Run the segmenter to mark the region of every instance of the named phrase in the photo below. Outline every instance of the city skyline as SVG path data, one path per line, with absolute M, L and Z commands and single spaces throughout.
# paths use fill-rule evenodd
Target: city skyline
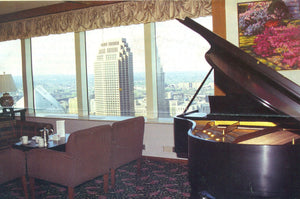
M 191 74 L 189 73 L 182 74 L 181 72 L 182 77 L 178 79 L 177 76 L 177 72 L 172 72 L 174 73 L 169 73 L 165 80 L 165 89 L 166 99 L 169 103 L 168 107 L 169 115 L 168 117 L 171 117 L 181 113 L 185 108 L 187 104 L 190 100 L 201 83 L 206 74 L 205 72 L 200 72 Z M 50 76 L 48 77 L 50 81 L 42 81 L 44 80 L 43 76 L 37 78 L 35 85 L 43 86 L 45 90 L 57 100 L 65 109 L 65 114 L 76 114 L 77 107 L 75 102 L 74 106 L 74 99 L 77 103 L 76 95 L 72 95 L 74 88 L 75 90 L 77 86 L 71 87 L 68 89 L 63 89 L 65 84 L 67 85 L 71 82 L 75 81 L 75 77 L 68 75 Z M 135 92 L 135 109 L 136 115 L 141 115 L 146 116 L 145 108 L 147 105 L 145 99 L 145 94 L 140 94 L 146 92 L 145 84 L 143 82 L 144 80 L 139 79 L 137 74 L 135 74 L 135 80 L 134 84 Z M 213 76 L 211 76 L 207 81 L 207 82 L 200 92 L 199 95 L 191 107 L 191 111 L 197 109 L 201 111 L 208 112 L 209 108 L 205 100 L 205 95 L 213 95 L 214 91 Z M 94 93 L 89 93 L 90 112 L 93 112 L 95 107 L 93 105 L 94 97 Z M 22 94 L 21 87 L 21 83 L 16 83 L 17 88 L 18 90 L 19 96 Z M 93 76 L 91 74 L 90 81 L 92 85 L 88 85 L 93 87 Z M 18 97 L 14 95 L 15 101 L 20 101 L 20 97 Z M 59 84 L 54 83 L 53 79 L 59 79 Z M 46 97 L 42 96 L 37 99 L 42 99 Z M 39 111 L 41 113 L 43 112 L 40 108 Z M 20 82 L 21 78 L 20 79 L 15 82 Z M 158 113 L 158 116 L 162 116 L 162 115 Z M 22 109 L 22 106 L 18 107 Z

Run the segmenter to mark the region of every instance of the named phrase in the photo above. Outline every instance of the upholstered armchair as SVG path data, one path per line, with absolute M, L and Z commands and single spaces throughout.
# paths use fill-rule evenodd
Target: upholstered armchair
M 112 146 L 111 163 L 111 183 L 113 188 L 115 185 L 115 170 L 121 166 L 130 162 L 137 160 L 137 174 L 141 173 L 140 172 L 141 160 L 143 147 L 144 127 L 144 117 L 139 116 L 141 117 L 137 117 L 121 121 L 116 122 L 112 124 L 112 143 L 111 148 Z
M 82 183 L 93 179 L 103 174 L 104 184 L 104 192 L 108 192 L 108 176 L 110 164 L 111 130 L 111 125 L 103 125 L 101 126 L 94 127 L 87 129 L 78 131 L 71 134 L 66 144 L 66 151 L 62 152 L 46 149 L 35 149 L 28 152 L 27 157 L 27 163 L 30 187 L 33 199 L 35 195 L 34 190 L 35 178 L 44 180 L 63 185 L 68 187 L 68 194 L 70 199 L 74 198 L 74 188 Z
M 15 149 L 9 148 L 8 148 L 4 150 L 0 150 L 0 184 L 19 178 L 21 178 L 24 191 L 25 198 L 28 198 L 27 184 L 26 177 L 26 163 L 25 154 L 23 151 Z
M 30 138 L 34 136 L 41 135 L 41 130 L 45 128 L 49 130 L 53 129 L 53 125 L 49 123 L 45 123 L 39 122 L 28 121 L 16 120 L 15 130 L 16 132 L 16 136 L 18 137 L 22 137 L 20 136 L 26 135 Z
M 29 138 L 30 140 L 32 136 L 39 135 L 41 134 L 40 129 L 47 128 L 48 130 L 53 129 L 53 125 L 49 123 L 32 122 L 28 121 L 14 120 L 10 118 L 6 118 L 0 117 L 0 150 L 10 147 L 13 144 L 20 141 L 20 137 L 25 135 L 30 137 Z

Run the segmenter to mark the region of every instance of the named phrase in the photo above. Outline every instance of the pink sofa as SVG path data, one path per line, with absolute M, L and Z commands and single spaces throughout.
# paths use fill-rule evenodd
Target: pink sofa
M 19 178 L 21 178 L 24 191 L 25 198 L 28 198 L 27 184 L 25 174 L 26 176 L 26 165 L 25 154 L 23 151 L 15 149 L 10 148 L 6 148 L 8 149 L 0 150 L 0 184 Z
M 103 125 L 78 131 L 71 134 L 66 145 L 66 151 L 62 152 L 45 149 L 35 149 L 28 152 L 27 157 L 28 174 L 30 178 L 30 186 L 33 199 L 35 195 L 34 190 L 34 184 L 35 178 L 57 183 L 68 187 L 68 194 L 70 199 L 74 197 L 74 188 L 82 183 L 93 179 L 98 176 L 104 175 L 104 192 L 108 192 L 108 175 L 110 166 L 111 140 L 111 125 Z

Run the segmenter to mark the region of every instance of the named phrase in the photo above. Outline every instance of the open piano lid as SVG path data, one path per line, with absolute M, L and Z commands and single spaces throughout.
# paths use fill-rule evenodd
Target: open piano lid
M 298 85 L 267 66 L 229 42 L 215 34 L 188 17 L 183 20 L 177 19 L 182 23 L 204 37 L 209 42 L 211 46 L 210 50 L 206 53 L 205 57 L 209 64 L 213 67 L 215 71 L 221 74 L 242 88 L 244 92 L 249 95 L 260 104 L 272 111 L 281 115 L 286 115 L 290 117 L 294 126 L 300 127 L 300 88 Z

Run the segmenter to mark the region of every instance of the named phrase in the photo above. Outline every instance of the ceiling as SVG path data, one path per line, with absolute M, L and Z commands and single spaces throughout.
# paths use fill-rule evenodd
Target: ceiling
M 106 0 L 102 1 L 49 1 L 26 1 L 0 1 L 0 23 L 12 21 L 40 16 L 45 15 L 68 11 L 72 10 L 85 8 L 89 7 L 122 2 L 120 1 L 110 1 Z
M 0 1 L 0 15 L 11 13 L 20 12 L 18 11 L 26 10 L 39 7 L 51 5 L 59 3 L 61 3 L 61 1 Z

